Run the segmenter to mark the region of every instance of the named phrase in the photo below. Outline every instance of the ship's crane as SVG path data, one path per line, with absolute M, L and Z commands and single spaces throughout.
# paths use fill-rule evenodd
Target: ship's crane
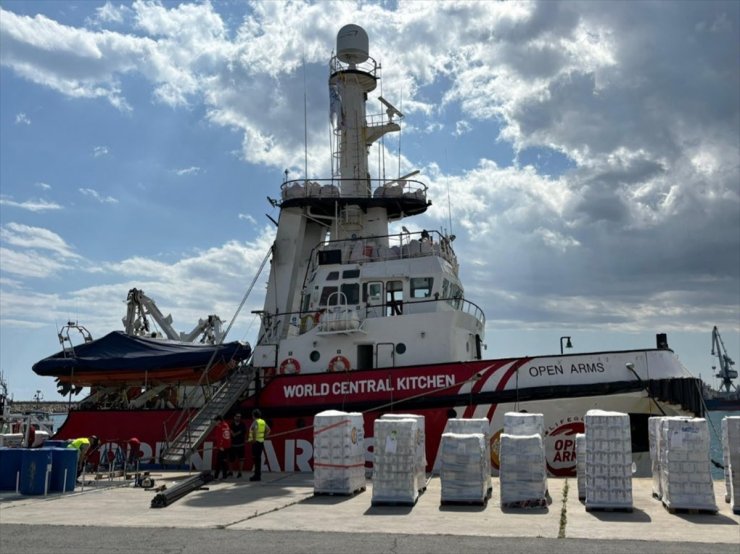
M 715 376 L 721 380 L 721 388 L 724 388 L 726 392 L 730 392 L 732 388 L 737 388 L 733 381 L 738 377 L 738 372 L 732 368 L 735 363 L 728 355 L 717 326 L 714 326 L 712 333 L 712 356 L 717 356 L 719 363 L 719 371 Z M 711 368 L 716 371 L 716 365 Z
M 220 343 L 223 337 L 222 320 L 216 315 L 210 315 L 205 319 L 200 319 L 194 329 L 188 333 L 179 333 L 172 327 L 172 315 L 164 316 L 154 301 L 141 290 L 134 288 L 129 291 L 127 298 L 127 314 L 122 320 L 126 334 L 135 336 L 158 337 L 157 333 L 150 329 L 149 317 L 153 318 L 157 325 L 162 329 L 167 339 L 185 342 L 195 342 L 200 335 L 200 343 L 216 344 Z

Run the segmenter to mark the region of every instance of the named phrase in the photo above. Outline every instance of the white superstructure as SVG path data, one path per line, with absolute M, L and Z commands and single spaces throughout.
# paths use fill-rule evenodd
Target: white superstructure
M 368 166 L 368 148 L 385 134 L 401 130 L 396 121 L 404 116 L 381 96 L 382 114 L 367 116 L 366 99 L 379 82 L 379 65 L 369 56 L 367 35 L 358 25 L 346 25 L 337 34 L 337 54 L 331 59 L 329 83 L 334 140 L 333 173 L 331 179 L 286 181 L 282 188 L 280 219 L 274 247 L 258 345 L 255 349 L 254 365 L 282 373 L 310 373 L 480 359 L 485 320 L 481 309 L 464 299 L 456 258 L 451 243 L 455 238 L 435 231 L 389 235 L 389 222 L 425 212 L 429 205 L 424 184 L 406 176 L 393 179 L 372 178 Z

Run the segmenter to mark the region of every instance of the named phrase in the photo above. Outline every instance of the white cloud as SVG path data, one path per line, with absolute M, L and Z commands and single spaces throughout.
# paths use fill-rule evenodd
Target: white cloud
M 26 249 L 33 249 L 46 250 L 61 258 L 70 259 L 79 259 L 80 257 L 59 235 L 47 229 L 20 224 L 12 222 L 0 227 L 0 240 L 9 245 Z
M 455 130 L 452 134 L 455 136 L 460 136 L 470 131 L 472 127 L 471 127 L 470 123 L 465 120 L 458 120 L 455 125 Z
M 61 210 L 62 206 L 53 202 L 49 202 L 44 200 L 31 200 L 22 202 L 18 202 L 8 198 L 0 197 L 0 205 L 18 208 L 34 212 L 40 212 L 57 210 Z
M 16 115 L 15 122 L 17 124 L 21 124 L 30 125 L 31 121 L 29 117 L 25 114 L 25 113 L 21 112 Z
M 43 190 L 49 190 L 53 187 L 47 183 L 43 182 L 34 183 L 34 187 L 35 186 L 42 189 Z
M 119 202 L 116 198 L 109 196 L 104 196 L 97 192 L 96 190 L 88 188 L 78 188 L 79 192 L 86 196 L 90 197 L 96 200 L 101 203 L 107 203 L 114 204 Z
M 191 167 L 174 170 L 175 174 L 179 176 L 194 175 L 195 175 L 201 172 L 201 168 L 196 166 L 191 166 Z
M 107 1 L 104 5 L 95 9 L 96 17 L 91 19 L 91 24 L 114 23 L 123 23 L 125 18 L 129 17 L 132 13 L 132 11 L 129 7 L 122 5 L 114 6 L 111 2 Z
M 121 84 L 130 73 L 148 79 L 155 99 L 168 105 L 202 108 L 209 123 L 234 129 L 242 136 L 242 160 L 303 174 L 303 57 L 306 61 L 309 174 L 327 173 L 326 59 L 340 24 L 361 20 L 370 37 L 371 56 L 383 62 L 382 94 L 405 112 L 407 129 L 435 133 L 456 120 L 460 143 L 480 129 L 496 129 L 489 139 L 509 144 L 516 158 L 508 168 L 482 147 L 479 162 L 454 174 L 404 154 L 403 169 L 423 166 L 430 177 L 430 196 L 435 202 L 424 217 L 434 226 L 448 226 L 447 186 L 452 190 L 452 216 L 469 291 L 488 294 L 494 281 L 504 299 L 515 298 L 527 307 L 518 314 L 512 302 L 504 301 L 504 316 L 528 322 L 566 318 L 580 308 L 585 322 L 607 320 L 614 326 L 638 325 L 639 313 L 659 323 L 659 313 L 642 311 L 645 298 L 671 316 L 663 319 L 675 325 L 706 317 L 710 309 L 740 305 L 737 292 L 740 241 L 738 143 L 740 80 L 737 59 L 738 17 L 724 2 L 642 2 L 638 11 L 630 3 L 482 2 L 401 2 L 394 11 L 383 4 L 254 3 L 230 33 L 216 4 L 134 2 L 128 14 L 107 4 L 98 10 L 99 23 L 133 21 L 136 29 L 94 31 L 62 25 L 43 16 L 25 17 L 3 10 L 1 62 L 21 76 L 72 97 L 102 98 L 125 110 L 129 104 Z M 574 167 L 547 177 L 548 170 L 516 165 L 524 149 L 540 147 L 567 157 Z M 705 308 L 679 291 L 710 289 Z M 152 270 L 171 272 L 172 267 L 151 266 Z M 373 99 L 368 112 L 380 111 Z M 537 297 L 550 299 L 538 306 Z
M 98 157 L 105 156 L 109 154 L 109 150 L 107 146 L 95 146 L 93 150 L 93 155 L 94 157 Z
M 257 223 L 256 219 L 252 216 L 248 214 L 239 213 L 238 215 L 238 219 L 247 221 L 253 225 L 257 225 Z

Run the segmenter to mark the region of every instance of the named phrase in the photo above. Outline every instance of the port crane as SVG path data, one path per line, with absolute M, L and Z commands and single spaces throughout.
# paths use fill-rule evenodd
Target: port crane
M 712 333 L 712 356 L 717 356 L 719 365 L 719 370 L 715 376 L 722 381 L 720 387 L 724 389 L 728 394 L 732 388 L 737 388 L 733 381 L 738 377 L 738 372 L 731 367 L 736 364 L 729 356 L 725 347 L 717 326 L 714 326 Z M 716 365 L 711 367 L 713 371 L 717 369 Z

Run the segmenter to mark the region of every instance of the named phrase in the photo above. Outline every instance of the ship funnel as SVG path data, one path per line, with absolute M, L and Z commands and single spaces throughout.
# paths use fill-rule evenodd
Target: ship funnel
M 341 61 L 350 64 L 357 64 L 365 62 L 369 56 L 369 45 L 368 36 L 364 29 L 355 24 L 348 24 L 341 28 L 337 35 L 337 58 Z

